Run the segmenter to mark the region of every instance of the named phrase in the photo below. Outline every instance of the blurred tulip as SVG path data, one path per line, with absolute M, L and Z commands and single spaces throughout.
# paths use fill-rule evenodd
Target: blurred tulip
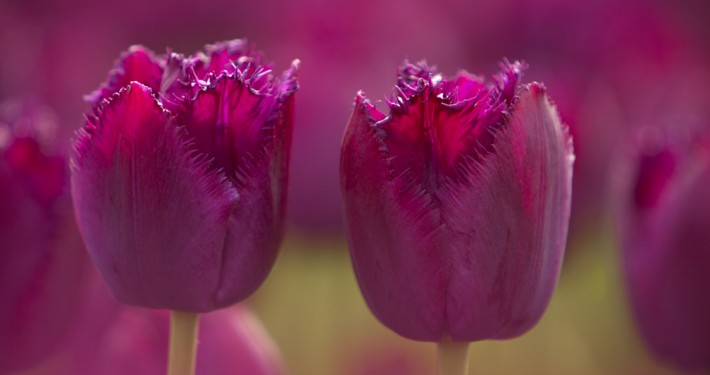
M 708 247 L 710 237 L 710 137 L 703 135 L 683 140 L 680 129 L 673 129 L 675 139 L 657 134 L 643 136 L 628 168 L 618 177 L 623 180 L 623 199 L 619 204 L 624 271 L 632 310 L 641 334 L 651 351 L 659 357 L 674 362 L 683 369 L 710 371 L 710 295 L 707 290 L 710 285 L 710 254 Z
M 85 353 L 77 358 L 81 363 L 76 364 L 81 370 L 67 371 L 67 374 L 89 374 L 117 375 L 121 374 L 144 375 L 165 374 L 168 351 L 169 331 L 169 314 L 165 311 L 161 311 L 119 306 L 113 301 L 113 306 L 118 312 L 103 332 L 96 336 L 88 336 L 84 338 L 93 344 L 89 355 Z M 278 352 L 258 320 L 243 307 L 226 309 L 204 315 L 201 317 L 196 374 L 210 375 L 233 374 L 266 375 L 278 375 L 283 373 Z
M 21 370 L 37 363 L 46 357 L 65 340 L 78 310 L 88 259 L 75 226 L 68 197 L 66 173 L 66 159 L 56 152 L 52 132 L 55 125 L 50 113 L 42 108 L 27 108 L 16 103 L 4 103 L 0 109 L 0 291 L 0 374 Z
M 549 301 L 558 278 L 565 246 L 570 208 L 572 165 L 573 159 L 571 141 L 541 84 L 519 85 L 521 65 L 506 63 L 492 85 L 465 72 L 448 81 L 421 63 L 401 68 L 395 93 L 389 103 L 391 114 L 386 116 L 369 103 L 362 93 L 358 95 L 355 110 L 346 131 L 341 154 L 341 180 L 349 232 L 348 239 L 355 272 L 365 299 L 376 317 L 384 324 L 401 335 L 414 340 L 437 341 L 449 336 L 455 341 L 509 338 L 523 334 L 539 320 Z
M 133 305 L 193 312 L 209 311 L 236 303 L 251 294 L 264 280 L 274 263 L 284 230 L 284 218 L 292 121 L 293 94 L 296 89 L 296 64 L 280 78 L 274 77 L 269 66 L 261 64 L 258 55 L 246 55 L 239 40 L 207 48 L 209 55 L 198 54 L 187 58 L 174 54 L 158 59 L 140 48 L 132 48 L 118 64 L 104 88 L 114 89 L 126 82 L 131 83 L 101 102 L 80 132 L 72 162 L 72 190 L 79 226 L 90 254 L 113 294 L 119 301 Z M 100 89 L 90 100 L 106 96 Z

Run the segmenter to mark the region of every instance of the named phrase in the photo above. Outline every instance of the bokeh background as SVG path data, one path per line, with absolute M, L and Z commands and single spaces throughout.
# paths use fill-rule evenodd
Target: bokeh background
M 142 44 L 161 54 L 167 48 L 189 54 L 212 42 L 247 37 L 281 72 L 296 58 L 301 59 L 291 171 L 289 231 L 278 262 L 263 287 L 248 301 L 280 349 L 286 369 L 293 375 L 433 374 L 435 370 L 435 345 L 407 341 L 384 328 L 369 313 L 357 289 L 345 242 L 338 174 L 340 140 L 358 90 L 364 90 L 372 100 L 384 99 L 394 86 L 396 69 L 405 60 L 425 60 L 449 76 L 462 69 L 481 74 L 493 74 L 504 57 L 529 63 L 523 81 L 543 81 L 574 137 L 576 155 L 572 222 L 566 259 L 558 289 L 542 322 L 526 336 L 510 341 L 475 343 L 471 346 L 471 374 L 674 374 L 678 370 L 650 357 L 639 338 L 629 312 L 621 277 L 612 205 L 614 168 L 637 128 L 651 124 L 710 118 L 707 89 L 710 79 L 710 3 L 703 0 L 608 0 L 586 1 L 546 0 L 355 0 L 246 1 L 232 0 L 186 1 L 0 0 L 0 102 L 23 102 L 46 107 L 55 113 L 61 147 L 68 149 L 74 132 L 83 125 L 83 113 L 90 110 L 81 98 L 102 83 L 115 60 L 130 44 Z M 44 363 L 28 373 L 45 374 L 51 366 Z

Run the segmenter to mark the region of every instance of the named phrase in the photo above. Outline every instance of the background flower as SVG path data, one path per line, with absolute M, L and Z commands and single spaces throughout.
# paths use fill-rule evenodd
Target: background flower
M 81 362 L 79 374 L 126 374 L 147 375 L 166 373 L 169 336 L 169 312 L 121 306 L 114 302 L 112 306 L 117 312 L 104 331 L 97 335 L 84 337 L 94 345 L 91 351 L 83 353 L 76 359 Z M 257 318 L 244 308 L 229 308 L 201 316 L 196 370 L 196 374 L 215 375 L 240 373 L 258 375 L 277 375 L 284 374 L 277 349 L 260 324 Z M 66 373 L 78 374 L 73 370 Z
M 57 152 L 53 135 L 56 125 L 52 112 L 43 107 L 19 102 L 2 102 L 0 106 L 0 250 L 0 306 L 0 373 L 10 373 L 30 367 L 50 354 L 70 336 L 81 303 L 82 291 L 85 287 L 85 276 L 88 259 L 74 222 L 67 186 L 67 169 L 65 157 Z
M 673 362 L 683 369 L 702 371 L 710 370 L 710 324 L 706 318 L 710 313 L 710 298 L 706 290 L 709 284 L 710 254 L 707 247 L 710 204 L 708 200 L 710 140 L 703 130 L 685 130 L 677 126 L 670 135 L 649 131 L 640 139 L 628 161 L 630 172 L 622 174 L 620 178 L 627 177 L 623 184 L 619 213 L 624 270 L 631 305 L 640 331 L 651 351 L 660 358 Z

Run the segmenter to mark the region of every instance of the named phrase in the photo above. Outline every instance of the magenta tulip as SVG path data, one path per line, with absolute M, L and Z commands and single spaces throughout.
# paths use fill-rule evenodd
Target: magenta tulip
M 81 374 L 92 375 L 97 374 L 110 375 L 114 374 L 151 375 L 167 373 L 165 359 L 168 353 L 169 329 L 169 316 L 168 312 L 129 307 L 113 306 L 119 311 L 102 333 L 84 338 L 91 347 L 88 353 L 77 353 L 76 369 L 65 372 L 72 375 Z M 258 320 L 244 308 L 231 308 L 203 315 L 201 319 L 196 375 L 246 374 L 251 375 L 278 375 L 283 373 L 278 351 Z
M 446 79 L 422 63 L 402 67 L 393 97 L 389 101 L 390 115 L 382 114 L 359 93 L 343 142 L 341 158 L 341 183 L 345 204 L 350 252 L 360 288 L 372 312 L 384 324 L 406 338 L 428 341 L 450 340 L 464 342 L 486 339 L 503 339 L 521 335 L 535 325 L 547 306 L 559 275 L 566 241 L 570 206 L 573 153 L 570 139 L 542 85 L 535 83 L 519 85 L 522 65 L 505 63 L 492 84 L 463 71 L 453 79 Z
M 238 40 L 209 47 L 207 55 L 157 57 L 141 48 L 132 48 L 119 62 L 107 84 L 88 99 L 96 102 L 103 97 L 79 134 L 72 160 L 72 191 L 80 229 L 90 254 L 115 297 L 126 304 L 193 312 L 205 312 L 231 305 L 247 297 L 262 283 L 274 263 L 284 230 L 284 216 L 292 122 L 293 94 L 296 89 L 296 64 L 280 78 L 274 77 L 270 68 Z
M 7 103 L 0 107 L 0 343 L 0 374 L 15 372 L 36 364 L 51 354 L 67 337 L 79 309 L 88 259 L 75 226 L 68 195 L 66 158 L 57 153 L 53 144 L 51 116 L 45 115 L 46 110 Z
M 620 174 L 624 183 L 623 198 L 619 205 L 624 270 L 632 311 L 641 334 L 651 351 L 659 358 L 673 362 L 683 369 L 710 371 L 710 292 L 710 252 L 708 246 L 710 240 L 710 139 L 706 134 L 695 135 L 692 141 L 658 137 L 657 131 L 652 131 L 653 136 L 642 138 L 631 160 L 630 168 Z

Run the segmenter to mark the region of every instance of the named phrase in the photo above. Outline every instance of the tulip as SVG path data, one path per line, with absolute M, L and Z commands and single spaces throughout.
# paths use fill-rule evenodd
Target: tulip
M 445 79 L 423 63 L 401 67 L 395 92 L 389 101 L 390 115 L 383 114 L 359 94 L 343 140 L 341 159 L 341 183 L 345 206 L 350 251 L 359 286 L 372 312 L 385 325 L 404 337 L 416 340 L 441 342 L 444 357 L 457 351 L 455 344 L 486 339 L 504 339 L 521 335 L 535 325 L 545 310 L 559 275 L 566 239 L 569 218 L 573 154 L 570 139 L 542 85 L 535 83 L 520 86 L 521 65 L 505 63 L 493 85 L 463 71 L 454 79 Z
M 88 97 L 90 101 L 103 98 L 78 135 L 72 160 L 71 184 L 78 224 L 90 254 L 112 293 L 120 301 L 130 305 L 174 310 L 176 326 L 184 326 L 190 337 L 196 332 L 197 317 L 192 313 L 212 311 L 241 301 L 257 289 L 273 266 L 284 230 L 284 213 L 292 122 L 293 94 L 297 88 L 295 75 L 297 62 L 280 78 L 274 77 L 270 68 L 238 40 L 207 47 L 207 53 L 186 57 L 174 53 L 160 59 L 138 47 L 132 48 L 119 62 L 104 88 L 113 89 L 130 82 L 106 98 L 103 88 Z M 177 354 L 172 358 L 190 357 Z
M 130 83 L 103 101 L 88 118 L 86 127 L 79 132 L 72 161 L 72 188 L 79 225 L 91 256 L 117 299 L 131 305 L 199 312 L 209 311 L 236 303 L 251 294 L 265 278 L 273 263 L 282 236 L 293 97 L 296 88 L 295 69 L 289 70 L 282 79 L 273 78 L 268 67 L 253 67 L 248 56 L 243 56 L 244 68 L 209 72 L 206 82 L 197 78 L 183 85 L 195 88 L 197 94 L 166 98 L 155 83 L 135 81 L 134 70 L 125 69 Z M 134 48 L 125 62 L 145 54 Z M 198 70 L 200 64 L 190 61 L 185 70 Z M 165 101 L 174 101 L 175 111 L 167 111 Z
M 66 160 L 53 146 L 53 132 L 55 125 L 49 112 L 42 109 L 5 102 L 0 109 L 0 291 L 0 374 L 18 371 L 31 367 L 47 357 L 66 340 L 79 308 L 88 259 L 75 226 L 68 197 Z
M 109 375 L 114 374 L 151 375 L 165 373 L 166 369 L 165 359 L 169 337 L 169 315 L 164 311 L 136 308 L 128 306 L 113 306 L 118 312 L 103 332 L 83 338 L 91 343 L 90 352 L 78 353 L 76 361 L 77 369 L 66 372 L 73 374 L 98 374 Z M 245 307 L 234 307 L 206 314 L 201 319 L 201 329 L 199 335 L 198 355 L 201 360 L 197 363 L 196 374 L 201 375 L 239 374 L 260 375 L 276 375 L 283 374 L 278 351 L 258 320 Z
M 674 135 L 642 137 L 629 161 L 628 169 L 619 175 L 623 188 L 622 201 L 618 204 L 623 255 L 623 268 L 631 309 L 641 335 L 650 350 L 656 357 L 673 363 L 685 370 L 710 371 L 710 295 L 707 290 L 710 283 L 710 252 L 707 247 L 710 242 L 710 200 L 708 195 L 710 183 L 710 138 L 698 131 L 693 140 Z

